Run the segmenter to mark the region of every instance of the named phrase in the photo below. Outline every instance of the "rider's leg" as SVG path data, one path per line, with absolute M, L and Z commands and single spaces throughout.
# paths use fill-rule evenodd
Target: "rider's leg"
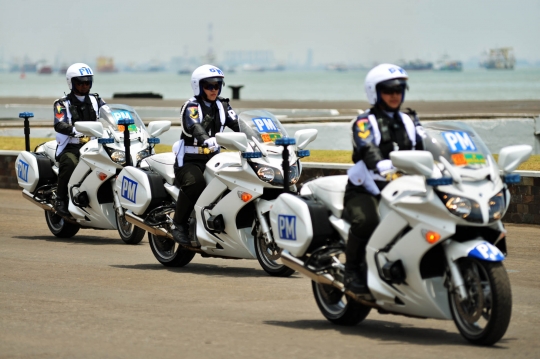
M 66 216 L 70 215 L 67 205 L 68 195 L 68 186 L 69 180 L 77 165 L 79 160 L 78 149 L 70 149 L 66 148 L 66 150 L 62 152 L 58 158 L 59 166 L 59 170 L 56 195 L 55 208 L 59 214 Z
M 345 210 L 349 219 L 351 224 L 345 253 L 346 257 L 345 270 L 345 285 L 352 291 L 359 294 L 369 293 L 367 283 L 366 246 L 372 233 L 373 233 L 379 222 L 378 209 L 378 199 L 371 194 L 359 192 L 354 192 L 346 195 L 345 202 Z
M 175 241 L 182 244 L 189 245 L 190 243 L 188 236 L 188 220 L 200 195 L 204 190 L 206 186 L 205 180 L 202 172 L 199 166 L 187 162 L 183 167 L 179 168 L 175 173 L 176 183 L 180 190 L 179 196 L 176 202 L 176 207 L 175 214 L 173 219 L 175 227 L 172 232 Z

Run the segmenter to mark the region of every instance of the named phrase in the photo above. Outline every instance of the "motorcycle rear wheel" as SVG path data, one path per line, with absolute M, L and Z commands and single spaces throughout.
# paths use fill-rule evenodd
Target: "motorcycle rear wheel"
M 346 296 L 338 289 L 332 286 L 322 284 L 312 281 L 312 289 L 317 304 L 321 312 L 327 320 L 335 324 L 345 326 L 355 326 L 366 318 L 370 311 L 371 307 L 366 306 Z
M 45 217 L 47 225 L 52 234 L 60 238 L 71 238 L 80 230 L 80 226 L 76 224 L 68 222 L 63 218 L 52 211 L 45 210 Z
M 450 307 L 455 324 L 463 337 L 473 344 L 488 346 L 492 345 L 501 339 L 507 330 L 510 321 L 512 308 L 512 297 L 510 283 L 505 268 L 501 262 L 492 262 L 482 261 L 470 258 L 462 258 L 457 263 L 464 280 L 468 298 L 465 302 L 460 302 L 457 292 L 449 294 Z
M 172 267 L 182 267 L 190 263 L 196 253 L 192 251 L 184 249 L 174 241 L 165 237 L 157 236 L 148 232 L 148 240 L 152 251 L 156 259 L 165 266 Z
M 134 225 L 126 220 L 124 215 L 120 216 L 118 212 L 116 212 L 116 219 L 117 229 L 120 236 L 124 243 L 134 245 L 140 243 L 144 237 L 146 231 Z

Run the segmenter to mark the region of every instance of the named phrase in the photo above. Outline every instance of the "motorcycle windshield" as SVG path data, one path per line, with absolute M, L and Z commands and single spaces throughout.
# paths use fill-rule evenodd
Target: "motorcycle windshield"
M 124 125 L 118 125 L 119 120 L 133 120 L 134 124 L 129 125 L 128 128 L 130 133 L 136 133 L 146 131 L 145 125 L 135 111 L 131 106 L 115 104 L 108 104 L 101 107 L 99 113 L 99 119 L 105 127 L 111 126 L 114 131 L 123 132 L 125 128 Z
M 426 134 L 424 141 L 424 145 L 425 149 L 431 152 L 435 161 L 438 162 L 441 156 L 457 167 L 475 169 L 482 168 L 488 166 L 487 158 L 492 155 L 487 147 L 477 133 L 468 125 L 464 123 L 455 121 L 437 121 L 425 125 L 424 127 Z
M 276 140 L 283 137 L 288 137 L 285 129 L 280 122 L 274 115 L 267 111 L 261 110 L 254 110 L 252 111 L 246 111 L 241 113 L 238 120 L 240 131 L 246 134 L 248 140 L 254 138 L 260 142 L 269 145 L 275 145 Z

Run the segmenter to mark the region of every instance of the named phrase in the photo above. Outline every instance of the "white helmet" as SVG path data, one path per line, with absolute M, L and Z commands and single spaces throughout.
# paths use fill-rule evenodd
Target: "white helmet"
M 66 72 L 66 79 L 69 89 L 72 90 L 73 82 L 73 78 L 77 78 L 80 81 L 90 81 L 90 88 L 92 83 L 93 77 L 93 72 L 91 68 L 87 64 L 81 63 L 75 63 L 68 68 Z
M 224 73 L 218 68 L 212 65 L 207 64 L 199 67 L 194 71 L 191 77 L 191 85 L 193 90 L 194 96 L 200 95 L 201 81 L 205 79 L 215 78 L 218 82 L 219 81 L 223 82 L 224 77 Z M 220 87 L 219 94 L 222 92 Z
M 386 85 L 403 85 L 405 91 L 406 81 L 408 78 L 407 72 L 399 66 L 391 64 L 380 64 L 369 71 L 365 80 L 365 89 L 368 100 L 371 105 L 375 105 L 378 101 L 378 94 L 377 85 L 387 81 Z

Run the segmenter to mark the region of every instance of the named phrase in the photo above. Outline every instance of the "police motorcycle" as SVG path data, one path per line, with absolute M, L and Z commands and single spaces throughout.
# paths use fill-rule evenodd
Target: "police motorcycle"
M 189 236 L 192 246 L 183 246 L 176 243 L 172 236 L 173 215 L 180 190 L 174 184 L 175 179 L 173 167 L 176 157 L 174 153 L 162 153 L 145 158 L 142 162 L 140 168 L 126 167 L 120 172 L 116 184 L 122 208 L 126 208 L 125 217 L 127 221 L 147 231 L 151 249 L 157 260 L 165 266 L 180 267 L 187 265 L 197 252 L 203 257 L 215 257 L 235 259 L 257 259 L 264 270 L 272 276 L 290 276 L 295 271 L 277 262 L 281 250 L 275 245 L 268 221 L 268 214 L 277 196 L 282 193 L 285 180 L 283 173 L 288 173 L 288 180 L 285 187 L 294 191 L 302 170 L 300 158 L 309 155 L 309 151 L 303 149 L 316 138 L 317 130 L 302 130 L 295 133 L 296 144 L 285 164 L 288 169 L 282 167 L 283 148 L 279 146 L 280 141 L 286 139 L 288 134 L 274 114 L 261 110 L 241 112 L 238 119 L 240 132 L 224 132 L 216 134 L 217 143 L 229 151 L 222 151 L 214 156 L 207 162 L 204 174 L 207 185 L 194 207 L 189 223 Z
M 22 151 L 17 158 L 15 164 L 18 183 L 23 189 L 23 197 L 45 210 L 45 217 L 49 230 L 56 236 L 62 238 L 71 238 L 82 228 L 117 230 L 122 240 L 128 244 L 138 244 L 144 236 L 144 230 L 134 226 L 125 220 L 123 208 L 114 189 L 117 175 L 126 164 L 138 165 L 142 159 L 155 153 L 153 147 L 160 141 L 156 137 L 170 128 L 170 121 L 153 121 L 147 128 L 132 107 L 118 104 L 108 104 L 100 108 L 98 121 L 74 123 L 76 130 L 85 135 L 80 140 L 85 144 L 80 150 L 80 159 L 68 183 L 69 201 L 68 210 L 71 216 L 65 217 L 56 212 L 53 206 L 56 196 L 58 165 L 55 159 L 57 141 L 51 141 L 38 145 L 33 152 L 29 152 L 29 143 L 26 151 Z
M 366 247 L 368 295 L 357 296 L 344 287 L 344 249 L 350 225 L 343 215 L 343 198 L 348 176 L 328 176 L 305 183 L 298 196 L 283 194 L 275 202 L 270 214 L 270 220 L 277 245 L 282 248 L 281 261 L 290 268 L 302 273 L 312 280 L 312 291 L 320 311 L 329 321 L 339 325 L 355 325 L 365 319 L 372 308 L 384 314 L 389 313 L 421 318 L 452 319 L 463 337 L 472 343 L 480 345 L 492 345 L 502 338 L 510 322 L 512 303 L 510 283 L 502 262 L 506 255 L 506 231 L 501 221 L 510 203 L 510 195 L 507 184 L 520 182 L 519 175 L 511 173 L 531 155 L 532 147 L 525 145 L 508 146 L 500 151 L 497 165 L 484 143 L 470 126 L 458 122 L 443 121 L 426 125 L 425 151 L 395 151 L 390 154 L 393 165 L 406 174 L 393 180 L 382 190 L 379 210 L 381 220 Z

